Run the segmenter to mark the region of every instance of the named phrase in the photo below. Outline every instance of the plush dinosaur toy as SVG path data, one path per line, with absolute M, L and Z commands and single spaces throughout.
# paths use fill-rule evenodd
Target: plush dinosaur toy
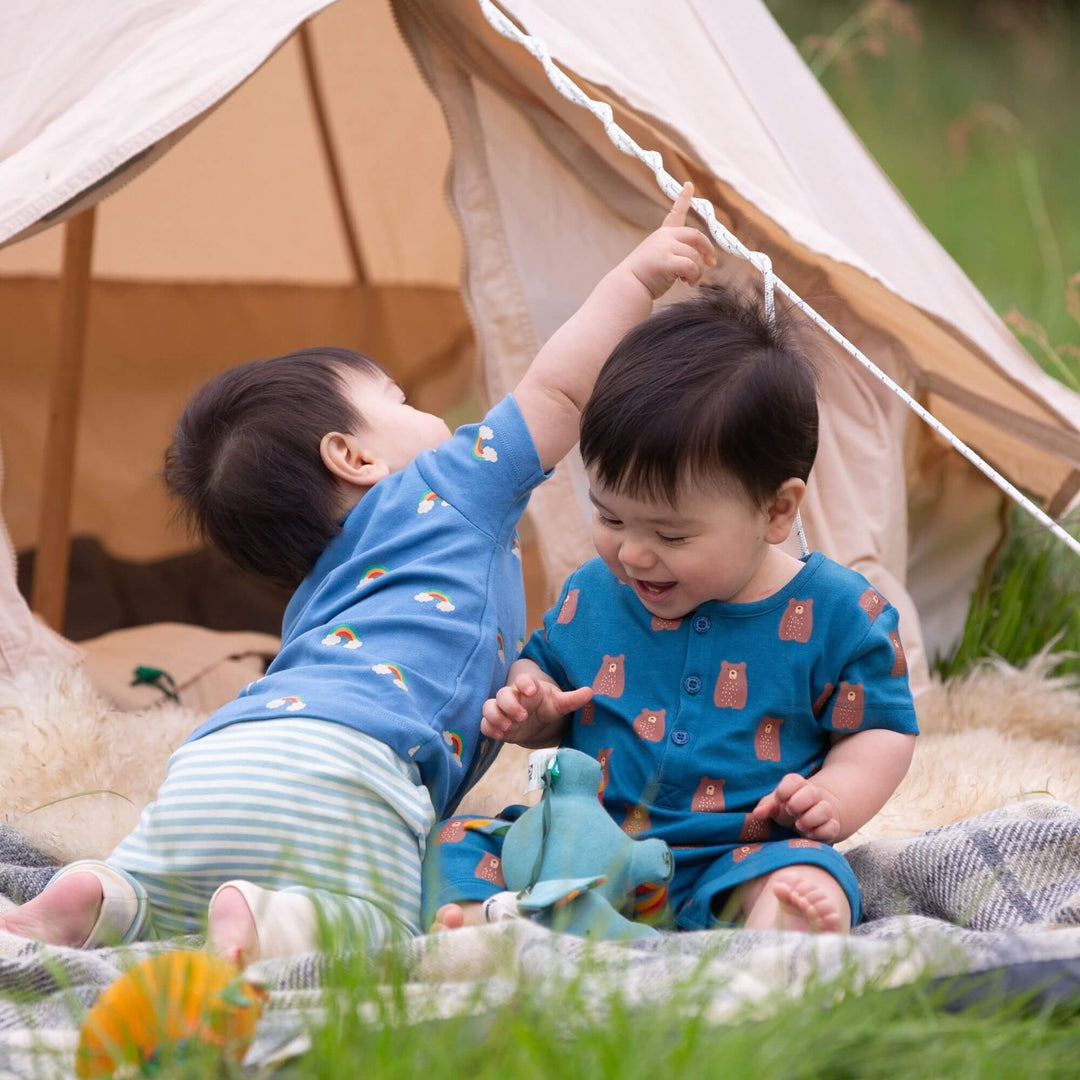
M 660 889 L 673 876 L 673 859 L 667 844 L 658 839 L 634 840 L 620 829 L 597 801 L 602 776 L 599 762 L 578 750 L 563 748 L 532 755 L 529 775 L 537 774 L 543 789 L 543 799 L 514 822 L 505 836 L 501 866 L 508 890 L 517 894 L 517 911 L 548 927 L 594 939 L 623 939 L 654 935 L 657 931 L 645 923 L 629 921 L 621 913 L 639 886 L 652 882 Z

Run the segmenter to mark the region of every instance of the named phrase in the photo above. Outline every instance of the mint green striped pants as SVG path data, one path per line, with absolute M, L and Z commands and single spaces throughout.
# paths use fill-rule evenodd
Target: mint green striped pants
M 126 938 L 162 938 L 205 930 L 207 905 L 217 886 L 236 878 L 272 891 L 300 892 L 312 899 L 333 943 L 366 949 L 420 930 L 421 866 L 426 838 L 436 816 L 416 766 L 400 758 L 383 743 L 344 725 L 314 719 L 282 718 L 231 725 L 179 748 L 170 759 L 165 780 L 136 827 L 106 859 L 107 866 L 123 872 L 146 899 L 144 926 L 132 926 Z

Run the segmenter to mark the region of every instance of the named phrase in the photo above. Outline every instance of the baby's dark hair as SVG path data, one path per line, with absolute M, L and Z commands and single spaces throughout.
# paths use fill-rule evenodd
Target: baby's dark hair
M 179 501 L 181 513 L 192 527 L 240 566 L 291 589 L 299 584 L 340 529 L 340 484 L 321 460 L 321 438 L 330 431 L 356 432 L 365 422 L 345 396 L 344 380 L 349 370 L 373 378 L 386 373 L 373 359 L 344 348 L 319 347 L 265 360 L 256 360 L 231 368 L 202 386 L 187 403 L 165 455 L 164 477 L 167 488 Z
M 580 439 L 581 456 L 605 487 L 634 497 L 674 503 L 683 482 L 711 482 L 740 488 L 757 506 L 764 506 L 787 478 L 807 479 L 817 453 L 818 421 L 815 367 L 784 314 L 778 311 L 774 326 L 770 326 L 759 303 L 711 285 L 691 299 L 660 309 L 625 335 L 604 364 L 582 417 Z

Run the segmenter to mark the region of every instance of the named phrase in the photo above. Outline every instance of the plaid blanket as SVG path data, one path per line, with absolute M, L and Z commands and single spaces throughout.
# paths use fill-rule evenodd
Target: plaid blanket
M 578 979 L 582 1000 L 596 1002 L 598 1017 L 614 991 L 629 1006 L 668 1001 L 692 980 L 703 1015 L 714 1023 L 728 1021 L 836 977 L 850 985 L 897 986 L 921 976 L 950 976 L 1012 965 L 1080 957 L 1080 812 L 1051 799 L 1033 799 L 910 838 L 871 842 L 846 853 L 862 887 L 866 921 L 849 936 L 734 930 L 668 935 L 625 943 L 590 944 L 523 922 L 510 922 L 414 940 L 398 949 L 410 1023 L 494 1009 L 511 1000 L 525 981 L 533 994 L 557 996 L 568 979 Z M 46 947 L 0 933 L 0 1076 L 68 1076 L 82 1012 L 125 967 L 163 949 L 199 944 L 196 939 L 88 952 Z M 258 1067 L 302 1051 L 310 1023 L 317 1018 L 330 958 L 313 954 L 255 965 L 271 990 L 271 1000 L 246 1063 Z M 50 870 L 47 861 L 9 829 L 0 829 L 0 889 L 23 899 L 42 888 Z M 445 993 L 446 982 L 454 982 L 456 993 Z

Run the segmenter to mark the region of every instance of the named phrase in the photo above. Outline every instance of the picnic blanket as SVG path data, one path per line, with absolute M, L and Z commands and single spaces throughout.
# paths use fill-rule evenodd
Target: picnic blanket
M 846 853 L 862 887 L 866 921 L 849 936 L 737 930 L 664 935 L 625 943 L 588 943 L 520 920 L 413 940 L 395 948 L 396 969 L 404 973 L 405 1022 L 418 1023 L 490 1011 L 514 1000 L 525 983 L 532 994 L 555 1001 L 571 979 L 576 981 L 578 1000 L 590 1002 L 598 1020 L 615 993 L 630 1007 L 671 1002 L 686 985 L 693 986 L 692 1007 L 713 1023 L 732 1021 L 837 978 L 850 988 L 900 986 L 922 976 L 953 976 L 1050 961 L 1068 962 L 1080 958 L 1080 812 L 1050 798 L 1034 798 L 909 838 L 873 841 Z M 68 1076 L 83 1011 L 126 966 L 164 949 L 200 944 L 197 939 L 88 951 L 52 948 L 0 933 L 0 1077 Z M 311 1023 L 317 1024 L 333 959 L 318 953 L 257 964 L 253 969 L 271 989 L 271 999 L 246 1063 L 255 1067 L 304 1051 Z M 24 899 L 42 888 L 49 872 L 46 861 L 11 830 L 0 828 L 0 891 Z

